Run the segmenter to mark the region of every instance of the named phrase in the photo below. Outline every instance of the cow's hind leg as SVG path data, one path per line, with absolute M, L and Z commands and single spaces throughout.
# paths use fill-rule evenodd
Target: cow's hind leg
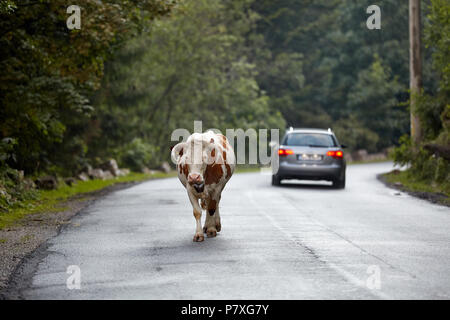
M 220 232 L 221 230 L 221 222 L 219 210 L 219 206 L 217 205 L 216 211 L 215 214 L 215 225 L 217 232 Z
M 217 235 L 216 222 L 216 212 L 218 207 L 217 205 L 217 201 L 213 199 L 209 199 L 207 202 L 207 209 L 204 229 L 203 229 L 207 234 L 208 237 L 214 237 Z
M 216 210 L 215 219 L 215 223 L 217 231 L 218 232 L 222 231 L 221 230 L 221 220 L 220 216 L 219 203 L 221 199 L 221 193 L 220 191 L 218 198 Z
M 208 238 L 209 237 L 215 237 L 217 234 L 217 230 L 215 224 L 215 217 L 209 216 L 209 211 L 207 214 L 207 219 L 206 217 L 204 230 L 206 233 Z
M 207 213 L 206 220 L 208 220 L 210 219 L 214 221 L 209 221 L 208 224 L 205 220 L 205 224 L 203 228 L 203 232 L 206 233 L 207 233 L 207 225 L 211 226 L 212 225 L 214 224 L 217 232 L 220 232 L 221 230 L 221 223 L 219 211 L 219 208 L 217 207 L 215 212 L 212 218 L 208 218 L 210 217 L 208 211 Z

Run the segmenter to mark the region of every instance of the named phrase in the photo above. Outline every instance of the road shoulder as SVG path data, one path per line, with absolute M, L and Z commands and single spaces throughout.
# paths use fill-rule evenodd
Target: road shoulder
M 41 256 L 40 252 L 45 252 L 46 243 L 51 238 L 56 236 L 63 230 L 64 226 L 68 225 L 73 217 L 81 212 L 98 199 L 112 192 L 131 187 L 145 181 L 138 181 L 136 182 L 126 182 L 118 183 L 96 191 L 75 196 L 58 204 L 57 207 L 62 209 L 54 212 L 48 212 L 31 214 L 26 216 L 18 223 L 4 229 L 0 229 L 0 237 L 1 241 L 0 246 L 0 299 L 16 299 L 20 297 L 19 293 L 21 285 L 16 274 L 21 273 L 32 274 L 32 272 L 24 272 L 24 268 L 30 269 L 35 267 L 36 263 L 29 263 L 30 259 Z

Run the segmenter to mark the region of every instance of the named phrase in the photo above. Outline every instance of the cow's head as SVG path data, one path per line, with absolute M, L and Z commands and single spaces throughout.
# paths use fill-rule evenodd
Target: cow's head
M 215 156 L 219 153 L 215 151 L 214 139 L 209 137 L 207 140 L 203 134 L 195 133 L 190 136 L 186 142 L 179 143 L 173 148 L 171 153 L 172 161 L 177 164 L 179 172 L 185 175 L 188 183 L 197 193 L 201 193 L 204 191 L 205 183 L 205 172 L 207 165 L 215 162 Z

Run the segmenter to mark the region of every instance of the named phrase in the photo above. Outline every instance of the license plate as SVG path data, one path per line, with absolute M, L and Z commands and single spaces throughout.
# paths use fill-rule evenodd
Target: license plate
M 305 161 L 321 161 L 323 157 L 322 155 L 312 154 L 301 154 L 297 155 L 298 160 Z

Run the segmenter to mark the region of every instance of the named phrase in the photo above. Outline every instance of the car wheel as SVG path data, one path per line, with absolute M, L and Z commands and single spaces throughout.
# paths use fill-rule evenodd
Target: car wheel
M 272 185 L 275 186 L 279 186 L 281 183 L 281 179 L 280 177 L 276 175 L 272 175 Z
M 337 189 L 344 189 L 346 184 L 346 178 L 345 173 L 342 178 L 335 180 L 333 180 L 333 187 Z

